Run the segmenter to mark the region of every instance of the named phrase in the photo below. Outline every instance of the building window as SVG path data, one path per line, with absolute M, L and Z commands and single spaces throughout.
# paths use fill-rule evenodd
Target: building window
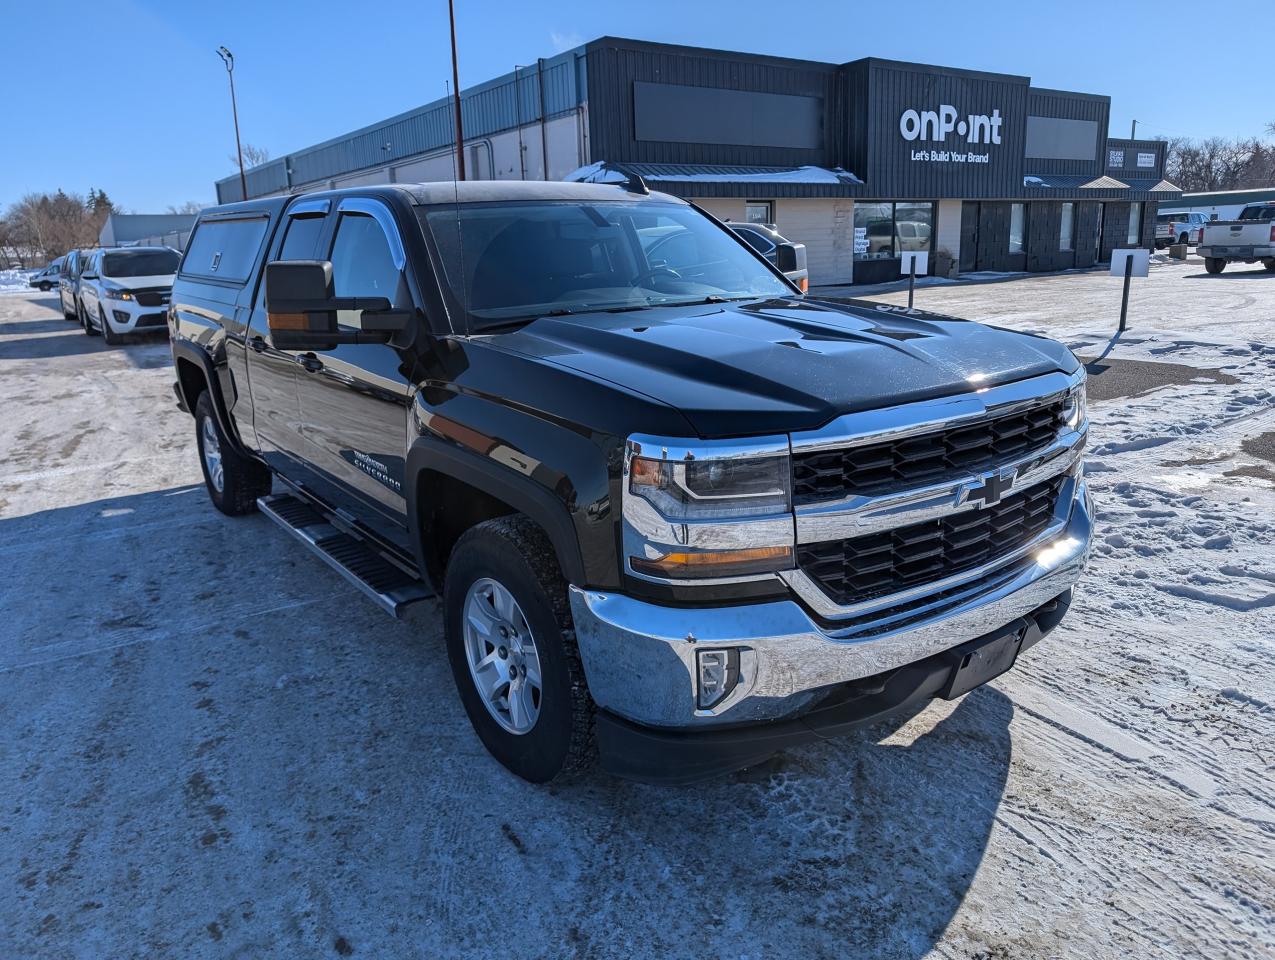
M 859 261 L 895 258 L 905 251 L 931 251 L 934 217 L 932 203 L 856 203 L 854 207 L 854 259 Z
M 1064 202 L 1061 206 L 1060 237 L 1060 251 L 1073 251 L 1074 211 L 1074 203 Z
M 1136 245 L 1140 243 L 1141 236 L 1142 204 L 1139 202 L 1134 202 L 1130 204 L 1127 240 L 1129 244 Z
M 773 203 L 769 201 L 747 201 L 745 205 L 745 220 L 750 223 L 767 224 L 774 224 Z
M 1025 203 L 1012 203 L 1010 213 L 1009 242 L 1008 251 L 1013 254 L 1023 253 L 1025 248 Z

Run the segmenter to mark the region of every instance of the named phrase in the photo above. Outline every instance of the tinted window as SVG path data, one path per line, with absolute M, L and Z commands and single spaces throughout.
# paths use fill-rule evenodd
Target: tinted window
M 472 330 L 544 315 L 718 300 L 792 296 L 792 291 L 745 248 L 741 241 L 687 205 L 654 201 L 557 202 L 535 201 L 428 207 L 421 213 L 434 242 L 448 290 Z
M 289 219 L 283 244 L 279 256 L 280 260 L 306 260 L 315 258 L 318 241 L 325 219 L 322 215 L 305 217 L 297 216 Z
M 1239 219 L 1244 220 L 1270 220 L 1275 218 L 1275 206 L 1254 206 L 1245 208 L 1241 213 Z
M 771 253 L 775 249 L 776 245 L 763 235 L 751 230 L 738 230 L 737 233 L 744 241 L 763 255 Z
M 385 297 L 395 303 L 401 274 L 395 265 L 388 241 L 379 223 L 370 216 L 343 214 L 339 222 L 332 255 L 334 295 L 340 297 Z
M 247 279 L 255 262 L 268 222 L 264 216 L 252 219 L 214 220 L 199 223 L 188 245 L 181 269 L 182 275 L 192 275 L 241 282 Z
M 120 278 L 168 275 L 176 272 L 180 256 L 175 251 L 165 250 L 152 250 L 150 251 L 135 251 L 106 254 L 102 259 L 101 272 L 103 276 Z

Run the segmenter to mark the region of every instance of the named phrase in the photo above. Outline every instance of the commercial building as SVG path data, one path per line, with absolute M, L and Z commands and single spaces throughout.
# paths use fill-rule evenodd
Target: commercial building
M 1211 219 L 1227 220 L 1236 218 L 1246 205 L 1275 201 L 1275 187 L 1192 193 L 1183 193 L 1179 200 L 1164 204 L 1163 210 L 1167 212 L 1203 212 L 1209 215 Z
M 931 273 L 1058 270 L 1106 261 L 1114 248 L 1153 245 L 1156 205 L 1182 195 L 1163 178 L 1164 144 L 1108 138 L 1109 97 L 1032 87 L 1030 78 L 867 58 L 836 65 L 606 37 L 461 92 L 468 178 L 553 179 L 590 176 L 601 164 L 618 165 L 661 190 L 694 200 L 720 217 L 774 223 L 790 239 L 806 244 L 812 284 L 877 282 L 898 277 L 901 252 L 929 250 Z M 445 99 L 254 168 L 246 174 L 250 197 L 354 184 L 450 179 L 454 172 L 452 105 Z M 237 175 L 216 184 L 223 203 L 241 198 Z
M 112 213 L 105 220 L 99 234 L 99 246 L 106 247 L 152 245 L 165 245 L 182 250 L 194 225 L 195 214 L 128 214 Z

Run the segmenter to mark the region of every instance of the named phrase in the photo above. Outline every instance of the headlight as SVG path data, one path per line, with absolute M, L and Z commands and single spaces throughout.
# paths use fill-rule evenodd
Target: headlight
M 630 461 L 629 492 L 648 500 L 666 519 L 677 520 L 747 517 L 788 510 L 790 506 L 790 467 L 787 455 L 750 458 L 709 459 L 674 462 L 635 456 Z
M 786 437 L 728 442 L 702 442 L 635 437 L 629 441 L 625 465 L 624 515 L 625 550 L 630 570 L 645 577 L 663 580 L 685 580 L 755 576 L 793 567 L 793 533 L 791 508 L 791 465 Z
M 1076 386 L 1072 387 L 1068 395 L 1064 409 L 1064 422 L 1069 429 L 1075 430 L 1080 428 L 1087 421 L 1087 410 L 1086 387 L 1085 381 L 1083 379 Z
M 105 296 L 109 299 L 124 301 L 132 301 L 134 298 L 132 292 L 126 289 L 112 286 L 105 286 L 103 289 Z

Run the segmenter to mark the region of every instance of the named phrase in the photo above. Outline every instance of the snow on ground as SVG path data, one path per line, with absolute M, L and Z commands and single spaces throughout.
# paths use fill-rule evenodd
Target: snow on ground
M 0 830 L 0 956 L 461 956 L 915 958 L 1271 957 L 1275 947 L 1275 464 L 1261 458 L 1275 425 L 1275 275 L 1243 269 L 1208 278 L 1198 262 L 1160 267 L 1133 288 L 1130 331 L 1112 344 L 1121 282 L 1092 272 L 919 289 L 917 306 L 1058 336 L 1094 362 L 1090 470 L 1099 512 L 1095 557 L 1067 621 L 1008 674 L 967 696 L 849 737 L 786 752 L 761 768 L 692 789 L 645 788 L 598 776 L 579 784 L 537 788 L 512 779 L 483 752 L 458 705 L 433 612 L 404 623 L 388 620 L 260 517 L 232 521 L 214 512 L 202 493 L 189 420 L 173 408 L 163 341 L 109 350 L 60 318 L 55 295 L 4 298 L 0 310 L 0 562 L 0 783 L 8 785 Z
M 18 269 L 0 269 L 0 295 L 12 293 L 27 292 L 31 289 L 28 284 L 28 280 L 35 271 Z

